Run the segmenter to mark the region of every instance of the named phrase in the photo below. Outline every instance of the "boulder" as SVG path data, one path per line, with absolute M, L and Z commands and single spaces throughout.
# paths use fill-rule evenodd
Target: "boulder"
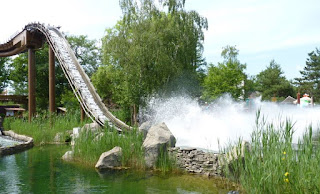
M 86 124 L 81 128 L 81 132 L 85 131 L 98 132 L 101 128 L 101 127 L 98 123 L 94 122 L 92 123 Z
M 143 143 L 143 145 L 145 152 L 145 156 L 146 166 L 149 168 L 154 167 L 158 158 L 160 151 L 166 151 L 170 147 L 174 147 L 176 142 L 176 139 L 168 128 L 165 123 L 161 123 L 151 127 L 148 132 L 146 138 Z
M 62 157 L 63 160 L 68 161 L 72 161 L 73 159 L 74 152 L 72 151 L 67 151 Z
M 139 132 L 143 133 L 144 137 L 145 140 L 146 137 L 149 129 L 150 129 L 152 125 L 153 124 L 149 121 L 145 121 L 147 122 L 142 123 L 138 129 Z
M 102 154 L 99 159 L 95 166 L 98 170 L 107 169 L 113 169 L 117 167 L 121 167 L 121 163 L 122 151 L 121 147 L 114 147 L 113 149 L 103 153 Z
M 53 141 L 56 143 L 62 142 L 65 140 L 63 139 L 64 137 L 62 132 L 58 132 L 55 136 Z

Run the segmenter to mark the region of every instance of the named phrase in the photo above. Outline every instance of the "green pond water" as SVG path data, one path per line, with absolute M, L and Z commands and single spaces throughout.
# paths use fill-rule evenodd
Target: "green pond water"
M 189 175 L 157 175 L 157 174 L 127 171 L 107 172 L 100 174 L 93 167 L 83 166 L 78 164 L 63 162 L 60 157 L 71 147 L 65 146 L 49 145 L 51 146 L 36 147 L 24 152 L 18 154 L 0 157 L 0 193 L 153 193 L 227 193 L 233 189 L 232 185 L 220 179 L 209 179 L 204 177 Z

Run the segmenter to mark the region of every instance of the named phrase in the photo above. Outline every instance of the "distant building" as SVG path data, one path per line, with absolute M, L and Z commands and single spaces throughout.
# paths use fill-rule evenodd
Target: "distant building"
M 4 108 L 6 113 L 5 112 L 6 117 L 11 117 L 15 116 L 16 117 L 22 117 L 23 113 L 25 110 L 26 109 L 22 108 L 18 107 L 19 108 Z
M 280 103 L 285 104 L 295 104 L 296 100 L 296 99 L 290 96 L 288 96 L 288 97 Z

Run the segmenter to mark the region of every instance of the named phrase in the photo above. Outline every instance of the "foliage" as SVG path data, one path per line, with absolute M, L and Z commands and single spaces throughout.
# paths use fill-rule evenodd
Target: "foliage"
M 89 77 L 95 72 L 96 72 L 101 62 L 100 58 L 100 49 L 96 46 L 97 42 L 94 40 L 89 40 L 87 36 L 82 35 L 78 36 L 70 35 L 66 37 L 70 45 L 74 52 L 77 59 L 84 69 L 86 73 Z
M 42 49 L 37 51 L 35 59 L 36 69 L 36 100 L 37 108 L 42 109 L 47 109 L 48 105 L 49 97 L 48 92 L 49 94 L 49 63 L 48 54 L 49 48 L 46 44 Z M 13 61 L 10 65 L 10 74 L 9 79 L 13 82 L 12 86 L 16 94 L 21 95 L 27 95 L 28 91 L 28 58 L 27 53 L 22 53 L 17 57 L 13 59 Z M 56 62 L 55 67 L 55 81 L 56 101 L 58 104 L 61 100 L 61 94 L 65 91 L 70 89 L 67 80 L 64 75 L 62 70 Z
M 66 131 L 71 130 L 75 127 L 83 126 L 87 121 L 83 123 L 80 122 L 80 111 L 71 111 L 64 115 L 53 115 L 48 113 L 39 115 L 33 119 L 30 124 L 27 119 L 23 118 L 6 117 L 4 121 L 4 130 L 13 130 L 14 132 L 32 137 L 34 140 L 35 145 L 39 145 L 45 143 L 49 143 L 53 142 L 55 135 L 60 132 L 64 135 L 62 136 L 67 138 L 61 140 L 63 142 L 68 139 L 70 134 Z
M 161 171 L 162 173 L 173 172 L 173 171 L 180 172 L 179 168 L 177 164 L 176 158 L 169 154 L 168 150 L 167 150 L 166 146 L 160 146 L 159 155 L 157 161 L 156 160 L 156 165 L 157 169 Z
M 97 72 L 93 77 L 93 83 L 105 98 L 109 98 L 123 108 L 129 111 L 135 106 L 137 111 L 140 105 L 144 105 L 145 100 L 150 96 L 160 90 L 166 93 L 173 89 L 170 84 L 179 77 L 183 77 L 185 73 L 195 75 L 186 77 L 198 81 L 197 73 L 205 63 L 201 56 L 203 48 L 202 44 L 204 39 L 203 29 L 207 29 L 207 20 L 194 11 L 186 11 L 184 8 L 184 1 L 179 0 L 169 1 L 159 1 L 160 5 L 151 0 L 138 1 L 130 0 L 121 0 L 120 3 L 123 13 L 123 19 L 119 21 L 114 27 L 106 30 L 106 35 L 103 39 L 102 46 L 104 67 L 100 67 Z
M 10 58 L 6 57 L 0 57 L 0 94 L 4 89 L 5 88 L 6 88 L 8 80 L 8 75 L 9 77 L 7 66 L 9 62 L 10 64 Z
M 313 52 L 308 53 L 309 58 L 307 58 L 306 65 L 302 71 L 300 71 L 300 73 L 302 77 L 301 78 L 297 78 L 295 79 L 297 83 L 299 90 L 304 93 L 308 93 L 312 96 L 314 96 L 315 100 L 316 100 L 320 99 L 320 51 L 317 47 Z
M 293 146 L 292 138 L 294 131 L 292 122 L 287 120 L 276 125 L 266 123 L 264 119 L 260 119 L 258 114 L 256 125 L 256 129 L 251 136 L 251 143 L 250 148 L 245 151 L 243 160 L 234 160 L 230 164 L 225 166 L 224 171 L 227 177 L 240 183 L 247 193 L 319 193 L 320 189 L 319 185 L 320 179 L 319 175 L 320 165 L 319 167 L 320 157 L 319 142 L 313 142 L 312 137 L 313 131 L 311 127 L 307 130 L 296 146 Z M 243 146 L 240 142 L 235 146 L 238 154 Z M 226 152 L 234 147 L 230 145 Z
M 101 130 L 100 133 L 94 132 L 90 130 L 81 132 L 79 138 L 77 138 L 75 142 L 74 153 L 75 160 L 86 164 L 94 166 L 98 160 L 101 154 L 117 146 L 122 147 L 122 166 L 127 167 L 131 167 L 135 169 L 144 169 L 144 151 L 142 147 L 143 139 L 143 134 L 139 133 L 135 128 L 133 131 L 126 131 L 121 134 L 118 133 L 118 131 L 108 127 Z
M 290 95 L 291 96 L 295 96 L 295 93 L 294 88 L 291 84 L 285 77 L 282 70 L 281 69 L 280 65 L 275 62 L 275 60 L 272 60 L 267 68 L 259 73 L 256 77 L 257 87 L 257 91 L 259 91 L 262 95 L 262 99 L 265 100 L 270 100 L 272 96 L 273 97 L 281 97 L 285 98 Z
M 241 63 L 237 58 L 239 52 L 235 46 L 226 46 L 222 51 L 221 55 L 224 59 L 224 61 L 215 66 L 211 64 L 211 65 L 208 69 L 208 74 L 204 79 L 203 88 L 204 86 L 203 98 L 211 100 L 216 99 L 225 93 L 229 93 L 233 98 L 237 98 L 244 97 L 244 91 L 245 87 L 246 75 L 244 72 L 246 65 Z

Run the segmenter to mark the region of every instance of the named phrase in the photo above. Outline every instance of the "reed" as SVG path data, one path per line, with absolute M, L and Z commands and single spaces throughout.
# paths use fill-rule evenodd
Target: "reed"
M 143 135 L 134 128 L 133 131 L 125 131 L 120 134 L 115 130 L 109 127 L 107 127 L 102 129 L 98 132 L 94 132 L 90 130 L 82 131 L 79 136 L 75 141 L 74 154 L 75 160 L 89 165 L 94 166 L 102 153 L 112 149 L 113 147 L 118 146 L 122 148 L 122 166 L 131 168 L 136 169 L 144 169 L 145 164 L 144 161 L 144 151 L 142 146 L 143 140 Z
M 266 123 L 264 119 L 260 119 L 260 112 L 257 112 L 256 127 L 251 136 L 250 148 L 244 150 L 244 157 L 241 159 L 235 159 L 227 165 L 225 165 L 224 172 L 227 177 L 241 184 L 246 193 L 320 193 L 320 146 L 318 141 L 314 141 L 313 136 L 314 131 L 311 126 L 308 128 L 302 138 L 299 140 L 297 145 L 293 145 L 292 138 L 294 131 L 294 125 L 290 120 L 286 120 L 276 125 L 270 123 Z M 236 147 L 239 153 L 243 146 L 240 142 L 236 145 L 230 145 L 222 151 L 227 153 Z
M 54 138 L 57 133 L 62 133 L 64 138 L 60 141 L 63 142 L 69 138 L 70 134 L 68 131 L 72 130 L 75 127 L 79 127 L 83 125 L 89 121 L 81 122 L 80 119 L 80 111 L 71 111 L 63 115 L 51 114 L 47 112 L 38 115 L 37 117 L 33 118 L 31 124 L 26 117 L 22 118 L 7 117 L 4 121 L 4 130 L 13 130 L 14 132 L 32 137 L 34 140 L 35 145 L 45 144 L 53 142 Z

